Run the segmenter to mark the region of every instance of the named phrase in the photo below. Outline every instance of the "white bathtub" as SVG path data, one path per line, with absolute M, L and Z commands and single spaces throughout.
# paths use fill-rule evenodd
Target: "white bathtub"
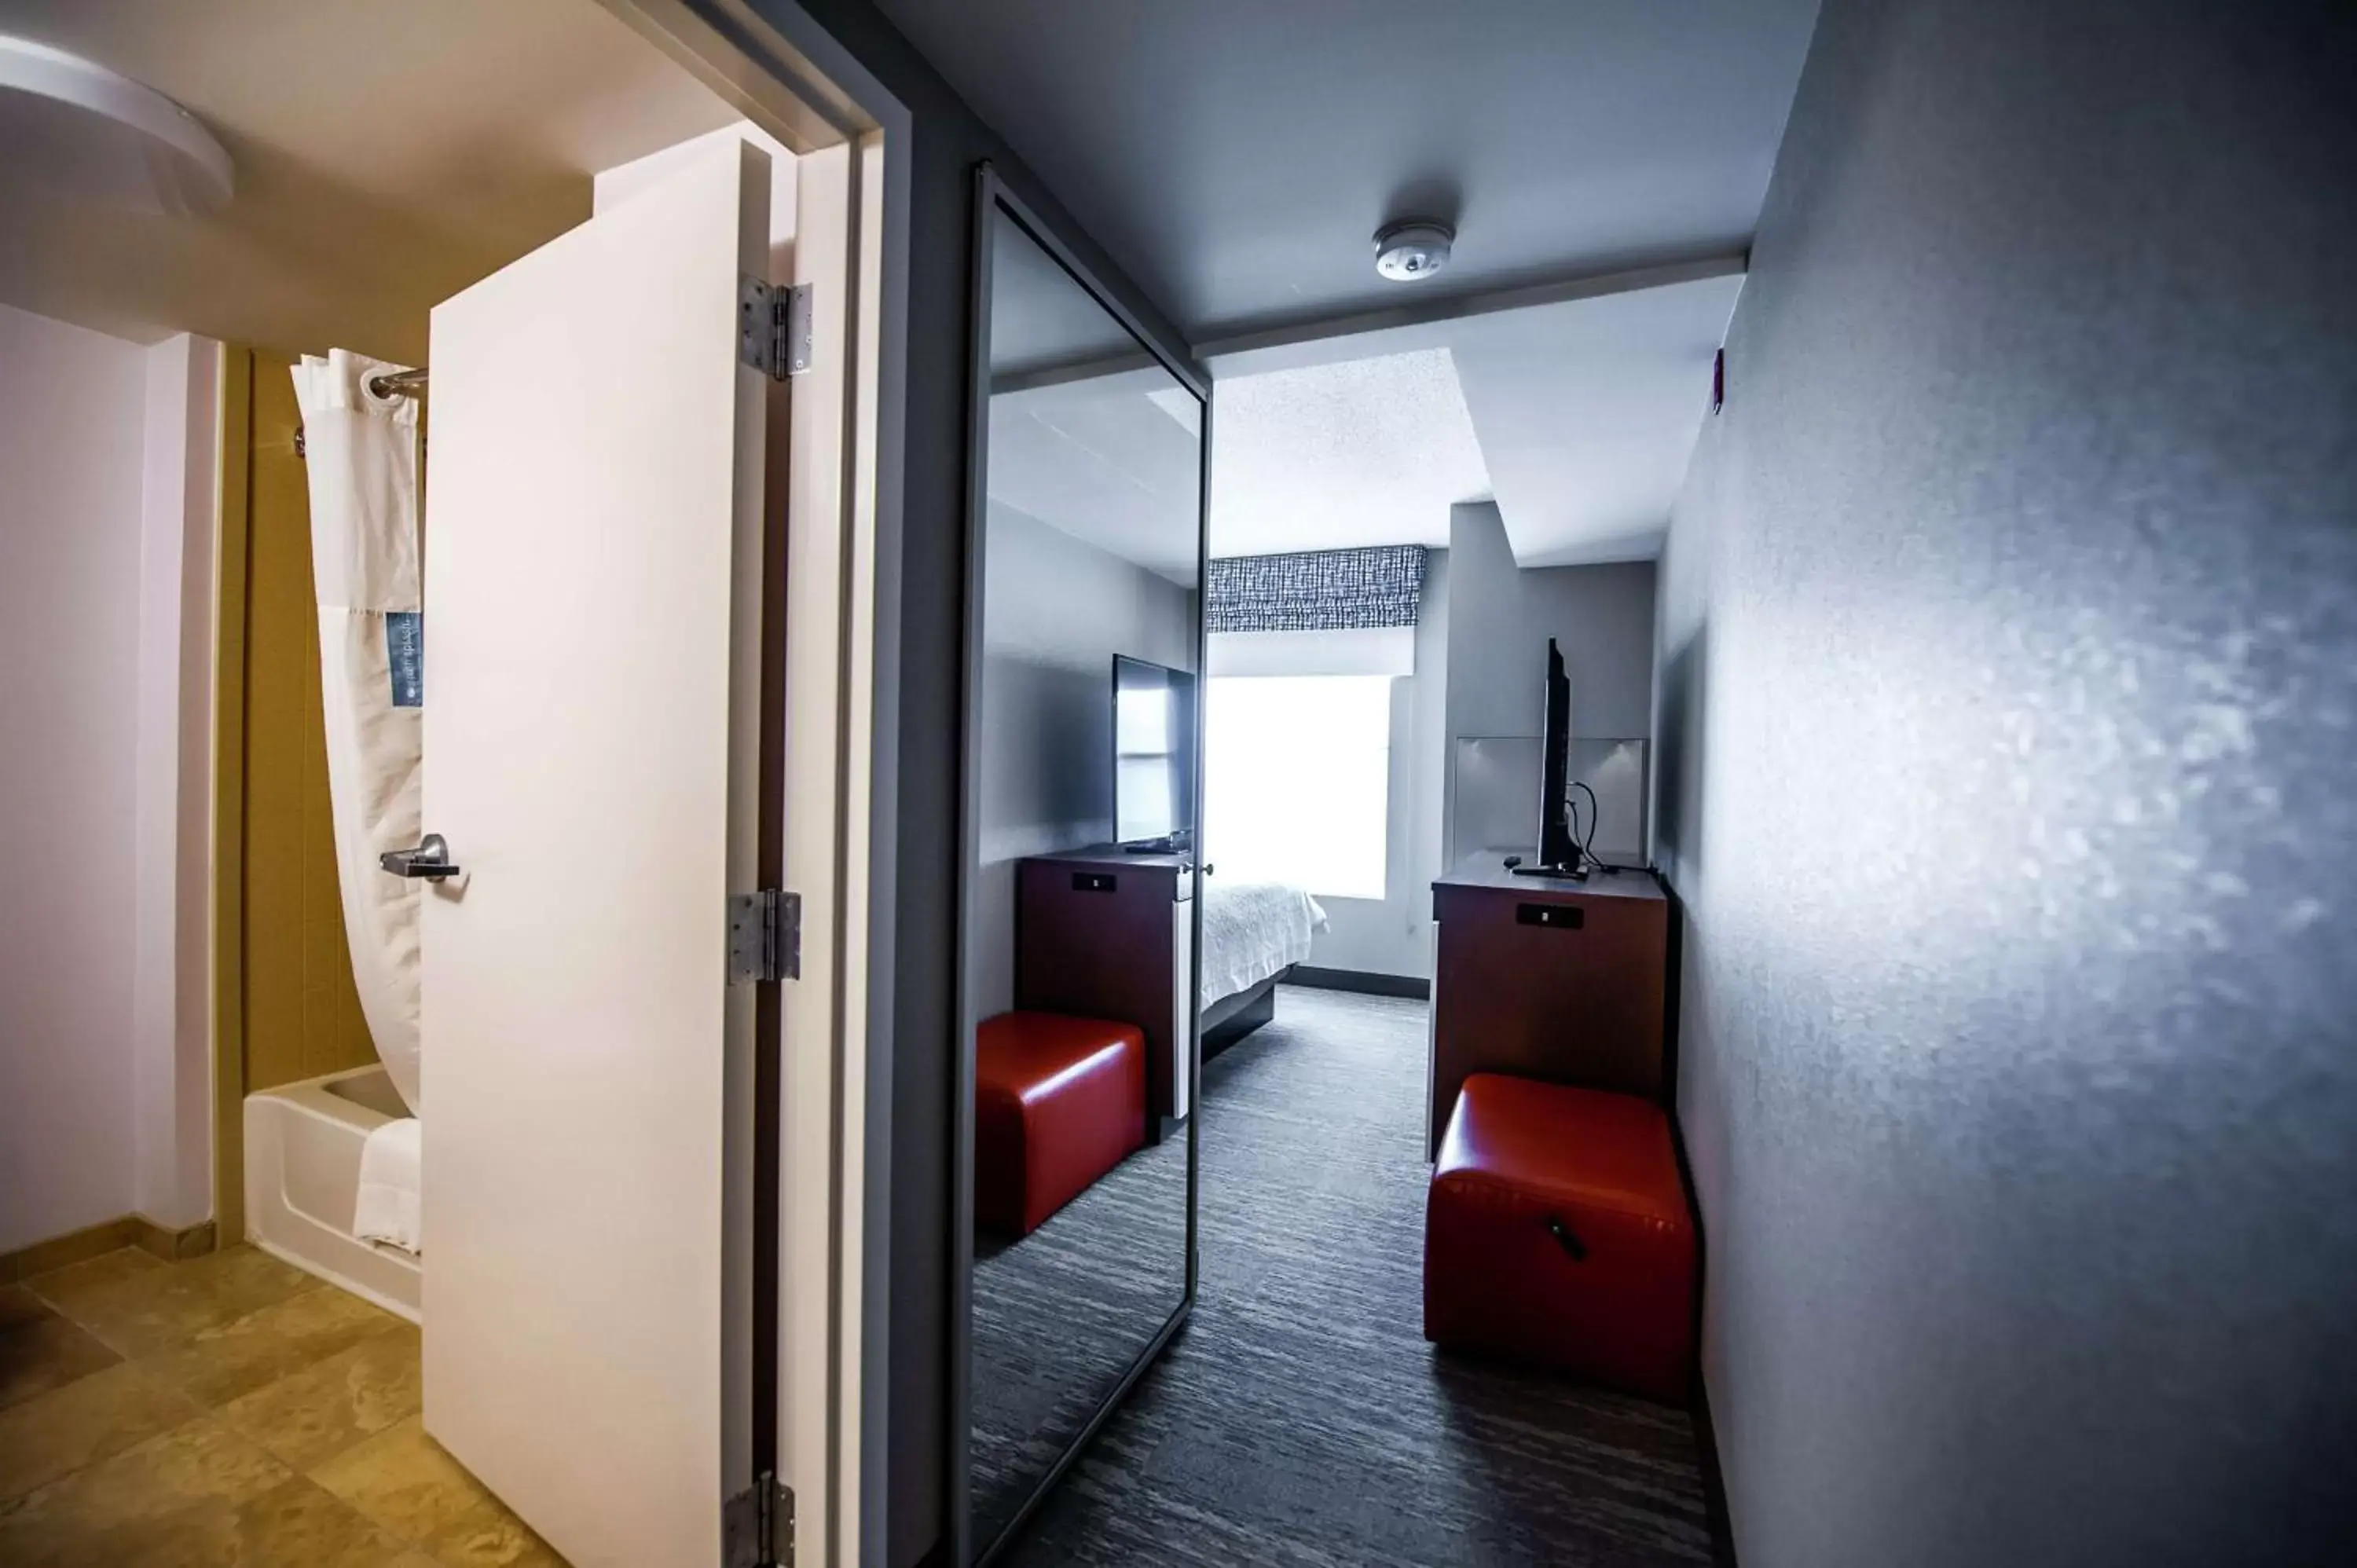
M 358 1240 L 352 1230 L 362 1146 L 371 1129 L 408 1112 L 382 1066 L 371 1066 L 250 1094 L 244 1104 L 246 1223 L 248 1240 L 276 1257 L 416 1322 L 421 1318 L 420 1260 L 396 1248 Z

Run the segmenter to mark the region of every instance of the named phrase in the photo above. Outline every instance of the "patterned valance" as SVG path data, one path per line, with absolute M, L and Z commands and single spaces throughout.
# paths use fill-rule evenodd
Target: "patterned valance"
M 1428 551 L 1422 545 L 1388 546 L 1212 559 L 1210 563 L 1204 609 L 1210 632 L 1316 631 L 1409 627 L 1415 625 Z

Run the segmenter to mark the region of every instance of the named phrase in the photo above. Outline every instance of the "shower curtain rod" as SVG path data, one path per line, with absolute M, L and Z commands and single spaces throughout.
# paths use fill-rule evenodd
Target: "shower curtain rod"
M 420 397 L 427 387 L 428 372 L 425 367 L 404 371 L 384 372 L 368 378 L 365 384 L 370 393 L 379 398 Z M 293 445 L 296 456 L 307 459 L 306 433 L 299 423 L 294 434 Z
M 369 379 L 368 387 L 371 392 L 378 397 L 417 396 L 425 389 L 428 378 L 428 369 L 422 368 L 378 374 Z

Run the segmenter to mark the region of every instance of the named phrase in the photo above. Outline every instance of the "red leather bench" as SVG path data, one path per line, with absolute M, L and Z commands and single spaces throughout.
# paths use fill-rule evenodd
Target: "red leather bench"
M 1143 1031 L 1135 1025 L 1018 1011 L 994 1016 L 978 1026 L 975 1078 L 975 1218 L 978 1227 L 1001 1235 L 1027 1235 L 1143 1144 L 1146 1131 L 1146 1047 Z
M 1429 1187 L 1424 1278 L 1426 1337 L 1445 1346 L 1525 1360 L 1662 1401 L 1679 1403 L 1687 1396 L 1693 1350 L 1696 1246 L 1666 1113 L 1648 1100 L 1493 1074 L 1467 1078 L 1439 1152 Z

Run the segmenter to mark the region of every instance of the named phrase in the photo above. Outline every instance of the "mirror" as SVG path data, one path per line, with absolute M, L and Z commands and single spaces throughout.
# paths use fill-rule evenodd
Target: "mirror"
M 1028 214 L 985 171 L 977 245 L 977 422 L 969 541 L 963 1148 L 966 1308 L 963 1459 L 969 1557 L 985 1561 L 1003 1543 L 1178 1324 L 1190 1302 L 1198 923 L 1193 850 L 1198 817 L 1204 399 L 1192 369 L 1160 355 L 1104 303 Z

